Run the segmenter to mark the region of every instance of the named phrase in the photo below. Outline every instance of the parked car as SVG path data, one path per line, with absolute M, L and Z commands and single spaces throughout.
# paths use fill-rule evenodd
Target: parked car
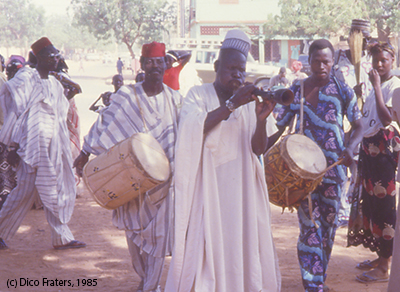
M 302 64 L 302 69 L 299 71 L 306 73 L 307 75 L 311 75 L 311 69 L 310 65 L 308 61 L 308 55 L 300 55 L 298 61 L 300 61 Z
M 193 49 L 191 50 L 173 50 L 179 53 L 191 51 L 192 55 L 190 62 L 198 72 L 198 76 L 201 78 L 203 83 L 210 83 L 214 82 L 215 78 L 214 63 L 218 56 L 219 50 L 213 49 Z M 257 83 L 261 79 L 269 80 L 274 75 L 278 74 L 280 67 L 266 64 L 261 64 L 254 60 L 251 54 L 248 54 L 248 57 L 246 67 L 246 81 Z

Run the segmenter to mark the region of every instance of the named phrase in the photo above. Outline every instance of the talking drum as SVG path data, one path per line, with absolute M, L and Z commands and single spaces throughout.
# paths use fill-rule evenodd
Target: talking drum
M 83 172 L 83 178 L 86 186 L 98 204 L 107 209 L 114 209 L 165 182 L 170 178 L 170 165 L 164 151 L 158 141 L 149 134 L 141 133 L 136 133 L 131 137 L 119 143 L 90 161 L 86 165 Z
M 316 143 L 306 136 L 297 134 L 287 136 L 278 143 L 273 146 L 266 154 L 264 159 L 266 180 L 268 188 L 270 202 L 278 206 L 284 207 L 298 207 L 301 200 L 314 190 L 322 180 L 325 173 L 327 164 L 326 159 L 322 151 Z

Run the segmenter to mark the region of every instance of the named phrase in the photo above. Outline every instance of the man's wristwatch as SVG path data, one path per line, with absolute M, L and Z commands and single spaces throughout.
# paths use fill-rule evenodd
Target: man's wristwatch
M 18 144 L 14 142 L 12 142 L 8 147 L 8 152 L 17 151 L 19 148 L 19 144 Z
M 231 99 L 228 99 L 225 104 L 229 111 L 232 112 L 237 108 L 235 106 Z

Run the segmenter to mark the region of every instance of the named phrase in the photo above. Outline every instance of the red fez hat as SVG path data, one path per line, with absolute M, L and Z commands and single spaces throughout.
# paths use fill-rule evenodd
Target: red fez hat
M 41 38 L 31 45 L 31 48 L 34 54 L 36 55 L 44 48 L 52 44 L 48 38 L 47 37 L 43 37 Z
M 153 43 L 145 44 L 142 47 L 142 57 L 165 57 L 165 45 L 164 43 L 152 42 Z

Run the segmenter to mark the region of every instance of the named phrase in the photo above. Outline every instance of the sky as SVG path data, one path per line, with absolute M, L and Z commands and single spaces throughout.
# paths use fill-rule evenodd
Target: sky
M 71 2 L 71 0 L 31 0 L 31 3 L 33 3 L 38 6 L 42 6 L 45 10 L 47 15 L 55 14 L 59 14 L 66 15 L 67 9 Z
M 61 14 L 66 15 L 67 11 L 67 7 L 71 4 L 71 0 L 31 0 L 31 2 L 36 4 L 37 6 L 41 6 L 46 10 L 46 14 L 48 15 L 55 14 Z M 271 7 L 276 8 L 277 8 L 277 6 L 278 0 L 263 0 L 266 1 L 271 2 Z M 189 0 L 185 0 L 186 3 L 189 3 Z M 175 0 L 167 0 L 171 2 Z M 178 1 L 180 0 L 176 0 L 174 1 Z M 272 12 L 274 11 L 269 11 Z

